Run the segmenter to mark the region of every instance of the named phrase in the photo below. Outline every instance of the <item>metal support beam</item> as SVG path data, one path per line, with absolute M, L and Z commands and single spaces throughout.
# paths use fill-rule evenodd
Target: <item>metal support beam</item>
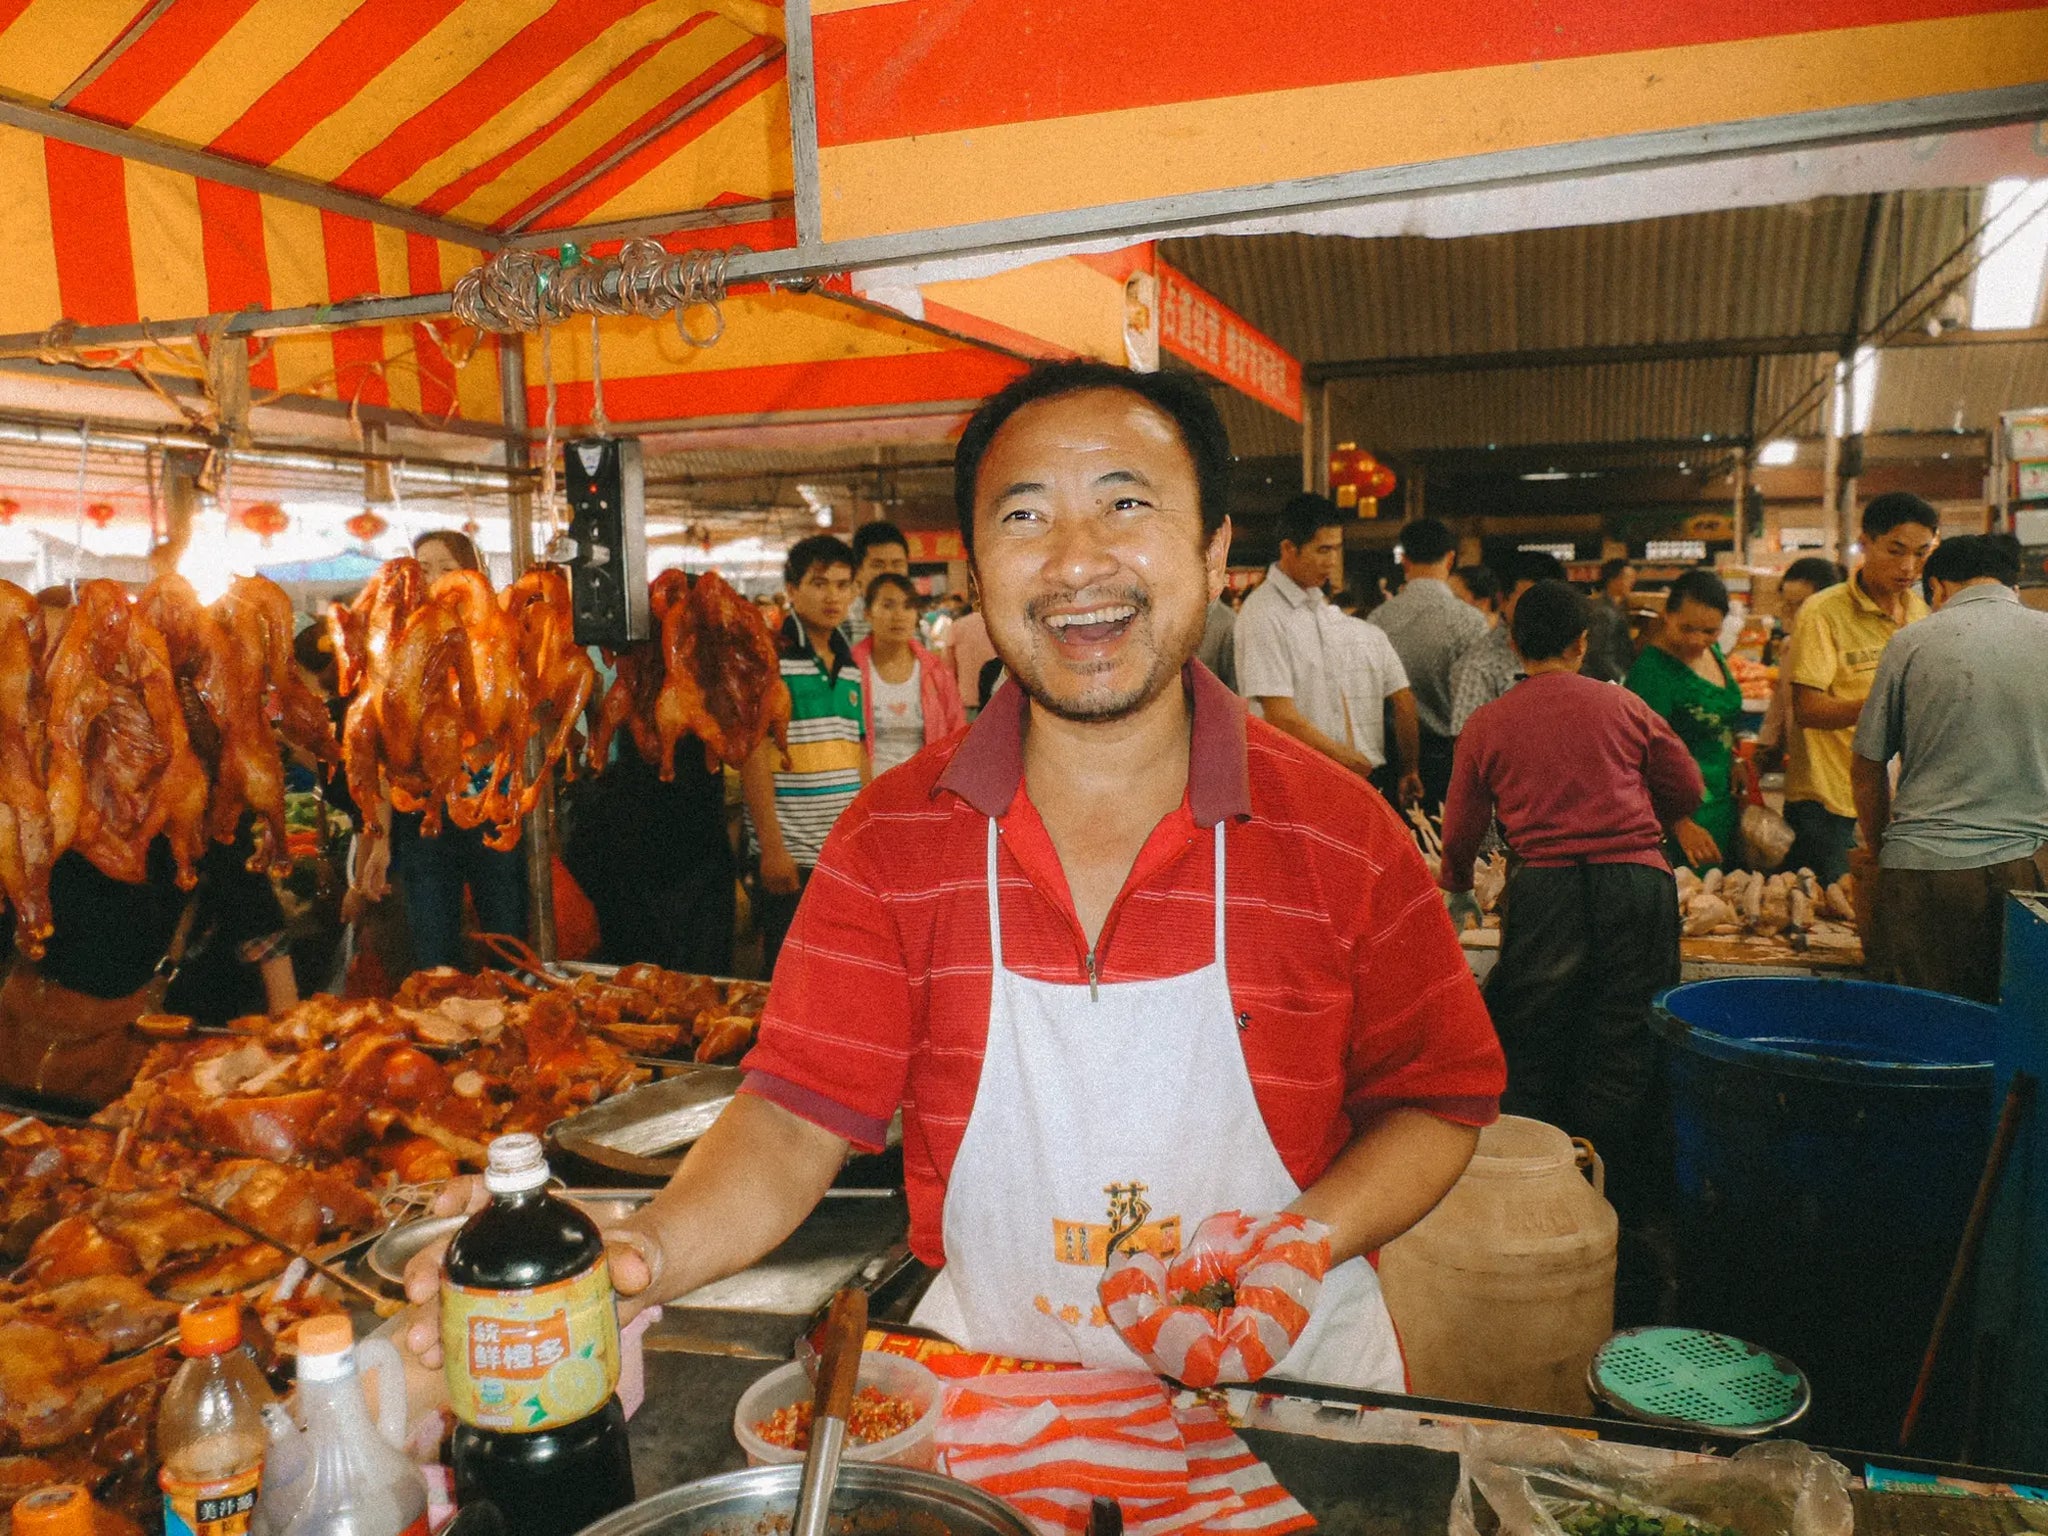
M 1737 565 L 1747 565 L 1749 557 L 1746 505 L 1747 497 L 1749 456 L 1746 450 L 1737 449 L 1732 476 L 1733 530 L 1733 553 Z
M 269 195 L 488 252 L 500 244 L 498 237 L 487 230 L 446 220 L 335 188 L 327 183 L 238 162 L 133 129 L 119 128 L 16 99 L 0 97 L 0 123 L 53 139 L 265 195 Z
M 508 510 L 511 527 L 511 548 L 515 577 L 535 564 L 533 510 L 529 471 L 529 450 L 523 339 L 497 338 L 498 370 L 506 434 L 504 451 L 508 480 Z M 541 781 L 537 806 L 526 820 L 523 839 L 528 897 L 528 942 L 545 963 L 556 960 L 556 935 L 552 876 L 555 834 L 552 778 Z M 529 741 L 525 767 L 530 782 L 540 777 L 543 750 L 537 737 Z
M 451 294 L 444 292 L 426 295 L 371 298 L 277 310 L 250 309 L 227 317 L 222 333 L 233 336 L 263 336 L 439 317 L 451 313 Z M 125 325 L 73 328 L 54 339 L 67 349 L 83 352 L 191 340 L 220 316 L 198 316 Z M 40 332 L 0 335 L 0 358 L 38 358 L 53 339 Z
M 1305 388 L 1302 393 L 1302 413 L 1300 425 L 1301 489 L 1304 493 L 1313 492 L 1315 488 L 1316 445 L 1315 422 L 1318 414 L 1314 396 Z
M 1836 407 L 1836 394 L 1843 386 L 1843 363 L 1838 356 L 1833 369 L 1830 386 L 1821 404 L 1824 438 L 1822 505 L 1822 525 L 1826 532 L 1829 556 L 1846 565 L 1848 540 L 1844 535 L 1839 515 L 1840 493 L 1841 438 Z
M 87 69 L 53 97 L 50 104 L 53 108 L 63 109 L 96 80 L 147 33 L 170 7 L 174 0 L 155 0 L 148 10 L 134 20 L 114 42 L 106 48 Z
M 1329 471 L 1332 443 L 1332 423 L 1333 401 L 1330 384 L 1325 380 L 1320 387 L 1316 413 L 1318 454 L 1314 467 L 1314 490 L 1325 496 L 1329 491 Z
M 792 167 L 799 252 L 811 253 L 823 249 L 822 212 L 817 115 L 817 91 L 810 0 L 787 0 L 784 10 L 784 33 L 787 62 L 787 89 L 792 140 Z M 816 271 L 832 270 L 830 262 Z
M 1832 351 L 1841 344 L 1839 335 L 1831 332 L 1805 335 L 1707 339 L 1687 342 L 1630 344 L 1449 354 L 1426 354 L 1303 363 L 1305 381 L 1408 376 L 1446 373 L 1483 372 L 1691 360 L 1737 359 L 1760 355 L 1780 355 Z
M 740 224 L 764 222 L 793 217 L 794 201 L 788 197 L 765 200 L 726 204 L 686 213 L 648 216 L 545 230 L 532 230 L 508 237 L 503 243 L 510 248 L 550 249 L 572 242 L 585 249 L 601 242 L 645 236 L 654 237 L 690 232 L 712 231 Z
M 769 46 L 626 142 L 512 224 L 511 231 L 516 234 L 526 231 L 538 220 L 687 119 L 781 57 L 784 49 L 770 42 Z
M 1798 146 L 1848 144 L 1939 131 L 2036 120 L 2048 113 L 2048 80 L 2009 87 L 1519 150 L 1053 212 L 855 239 L 735 257 L 727 272 L 733 282 L 895 265 L 942 257 L 1031 249 L 1059 242 L 1112 238 L 1134 239 L 1198 230 L 1238 220 L 1333 210 L 1432 192 L 1525 184 L 1628 168 L 1674 167 Z M 792 3 L 787 19 L 792 117 L 797 116 L 800 72 L 813 101 L 807 4 Z M 804 226 L 805 164 L 796 162 L 800 234 Z

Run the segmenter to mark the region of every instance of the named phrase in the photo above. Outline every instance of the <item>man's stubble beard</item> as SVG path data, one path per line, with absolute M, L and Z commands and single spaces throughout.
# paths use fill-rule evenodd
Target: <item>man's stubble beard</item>
M 1178 679 L 1186 664 L 1196 653 L 1206 624 L 1206 600 L 1177 631 L 1152 632 L 1152 666 L 1140 684 L 1123 695 L 1077 703 L 1055 698 L 1033 671 L 1019 666 L 1005 651 L 995 626 L 988 628 L 991 643 L 1008 674 L 1037 706 L 1056 718 L 1077 723 L 1103 723 L 1127 718 L 1148 706 Z M 1124 594 L 1122 600 L 1133 602 L 1140 610 L 1132 625 L 1156 623 L 1160 614 L 1148 594 Z M 1036 629 L 1036 618 L 1027 616 L 1025 626 Z

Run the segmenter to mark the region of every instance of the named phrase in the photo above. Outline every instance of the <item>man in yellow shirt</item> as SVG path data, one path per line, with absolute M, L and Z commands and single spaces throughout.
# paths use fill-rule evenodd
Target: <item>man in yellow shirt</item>
M 1851 742 L 1884 648 L 1897 630 L 1929 614 L 1918 588 L 1923 564 L 1936 543 L 1939 516 L 1925 500 L 1904 491 L 1876 496 L 1861 512 L 1862 562 L 1849 580 L 1815 594 L 1801 607 L 1791 643 L 1792 710 L 1795 728 L 1789 735 L 1785 814 L 1797 836 L 1787 864 L 1812 868 L 1823 882 L 1832 883 L 1847 873 L 1857 829 L 1851 778 Z

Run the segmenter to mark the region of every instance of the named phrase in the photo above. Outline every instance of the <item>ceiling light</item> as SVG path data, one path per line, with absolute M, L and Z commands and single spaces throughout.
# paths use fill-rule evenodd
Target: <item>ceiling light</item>
M 1518 477 L 1524 481 L 1538 482 L 1570 480 L 1573 476 L 1571 472 L 1553 469 L 1539 472 L 1525 472 Z
M 1798 443 L 1789 439 L 1777 439 L 1766 443 L 1757 451 L 1756 464 L 1766 467 L 1782 467 L 1795 463 L 1798 455 Z
M 1980 258 L 1972 286 L 1970 324 L 1973 329 L 2015 329 L 2032 327 L 2040 306 L 2044 267 L 2048 258 L 2048 180 L 2029 182 L 2021 178 L 2006 178 L 1992 183 L 1985 193 L 1984 218 L 1977 241 Z

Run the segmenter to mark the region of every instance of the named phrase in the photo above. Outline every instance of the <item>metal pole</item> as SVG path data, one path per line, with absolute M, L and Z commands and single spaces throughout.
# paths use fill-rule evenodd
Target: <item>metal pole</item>
M 1732 476 L 1733 486 L 1733 550 L 1736 563 L 1745 567 L 1748 563 L 1748 538 L 1746 524 L 1746 508 L 1748 477 L 1748 450 L 1737 449 Z
M 502 417 L 506 432 L 504 447 L 508 476 L 508 508 L 514 577 L 534 565 L 533 508 L 525 470 L 530 466 L 523 337 L 497 338 Z M 527 817 L 522 842 L 525 851 L 528 898 L 528 942 L 545 963 L 557 958 L 552 872 L 555 835 L 552 778 L 542 780 L 535 810 Z M 530 781 L 539 777 L 542 766 L 542 746 L 537 736 L 527 743 L 526 771 Z
M 1837 402 L 1844 385 L 1844 371 L 1838 355 L 1833 386 L 1825 396 L 1822 408 L 1824 444 L 1822 507 L 1822 522 L 1829 554 L 1839 562 L 1846 563 L 1848 539 L 1844 538 L 1839 508 L 1840 494 L 1839 475 L 1841 451 L 1841 436 L 1838 423 Z
M 1325 495 L 1329 493 L 1328 476 L 1332 442 L 1331 412 L 1332 408 L 1331 386 L 1327 380 L 1320 387 L 1320 396 L 1317 417 L 1319 456 L 1314 467 L 1315 477 L 1313 489 Z
M 1313 492 L 1315 488 L 1315 423 L 1316 415 L 1315 402 L 1317 394 L 1303 388 L 1300 447 L 1301 457 L 1302 492 Z

